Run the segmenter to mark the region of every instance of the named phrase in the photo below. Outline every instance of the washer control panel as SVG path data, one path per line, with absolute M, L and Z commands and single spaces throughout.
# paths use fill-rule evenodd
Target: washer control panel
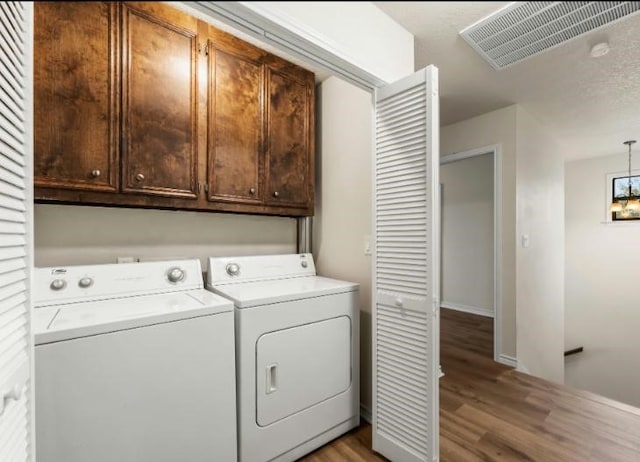
M 178 260 L 166 262 L 151 262 L 42 268 L 36 268 L 34 274 L 34 305 L 44 306 L 76 302 L 82 302 L 131 295 L 142 295 L 203 288 L 200 260 Z

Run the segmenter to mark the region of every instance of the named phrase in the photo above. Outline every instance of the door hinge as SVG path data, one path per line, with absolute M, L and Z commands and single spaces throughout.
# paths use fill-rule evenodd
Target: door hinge
M 198 43 L 198 47 L 197 45 L 198 51 L 198 53 L 201 53 L 202 51 L 202 45 L 199 41 Z
M 208 57 L 209 53 L 209 46 L 208 43 L 205 47 L 205 55 L 207 55 Z

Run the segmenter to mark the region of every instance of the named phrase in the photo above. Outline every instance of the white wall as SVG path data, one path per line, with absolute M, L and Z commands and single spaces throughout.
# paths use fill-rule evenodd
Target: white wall
M 494 247 L 493 154 L 486 154 L 444 164 L 440 168 L 440 181 L 442 185 L 442 263 L 441 281 L 442 285 L 441 307 L 460 309 L 492 316 L 494 311 Z
M 371 94 L 333 77 L 321 83 L 317 90 L 318 126 L 317 150 L 318 154 L 316 204 L 316 214 L 314 218 L 313 250 L 318 273 L 326 276 L 360 283 L 361 335 L 360 349 L 361 353 L 361 402 L 370 409 L 371 403 L 371 276 L 370 256 L 364 255 L 364 241 L 371 232 L 371 169 L 372 147 L 372 101 Z
M 502 224 L 501 228 L 502 240 L 500 248 L 502 269 L 501 288 L 502 313 L 498 328 L 501 332 L 502 342 L 497 353 L 513 359 L 516 355 L 516 306 L 515 283 L 515 233 L 516 159 L 516 106 L 514 105 L 453 124 L 441 128 L 441 155 L 445 155 L 497 144 L 500 145 L 501 154 L 502 184 L 501 205 Z
M 640 368 L 637 363 L 640 347 L 640 304 L 638 300 L 638 287 L 640 252 L 639 240 L 640 222 L 633 222 L 604 224 L 606 208 L 610 199 L 605 196 L 606 174 L 627 170 L 627 154 L 621 154 L 567 163 L 565 167 L 566 266 L 565 271 L 566 283 L 565 344 L 567 349 L 584 346 L 584 352 L 566 359 L 565 379 L 568 385 L 592 391 L 640 407 Z M 638 164 L 638 156 L 631 159 L 635 168 Z
M 205 271 L 207 256 L 253 255 L 287 253 L 296 253 L 296 220 L 291 218 L 250 216 L 214 213 L 97 207 L 36 204 L 35 209 L 35 266 L 46 266 L 115 263 L 118 256 L 132 256 L 143 260 L 181 258 L 200 258 Z
M 519 367 L 534 375 L 560 383 L 564 381 L 564 162 L 564 151 L 551 132 L 530 116 L 522 107 L 517 106 L 517 174 L 516 231 L 518 238 L 516 257 L 517 355 Z M 521 240 L 526 235 L 529 239 L 529 245 L 525 247 Z
M 288 29 L 295 34 L 379 78 L 390 83 L 414 72 L 414 45 L 413 36 L 371 2 L 239 2 L 244 6 L 266 18 Z

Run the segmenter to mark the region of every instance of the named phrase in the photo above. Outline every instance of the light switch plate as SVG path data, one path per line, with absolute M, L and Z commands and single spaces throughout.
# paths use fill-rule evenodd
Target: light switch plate
M 371 251 L 371 239 L 370 235 L 364 235 L 363 240 L 363 245 L 364 255 L 370 256 L 372 252 Z

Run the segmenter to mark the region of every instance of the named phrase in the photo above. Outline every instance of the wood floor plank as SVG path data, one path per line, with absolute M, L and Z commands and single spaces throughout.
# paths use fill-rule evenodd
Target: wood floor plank
M 526 461 L 551 462 L 640 462 L 640 409 L 582 390 L 578 390 L 515 371 L 511 368 L 493 361 L 493 319 L 485 317 L 441 309 L 441 364 L 445 375 L 440 381 L 440 462 Z M 361 426 L 301 459 L 306 462 L 377 462 L 387 460 L 371 450 L 371 426 L 364 422 Z
M 387 459 L 375 453 L 371 449 L 371 426 L 364 422 L 361 426 L 353 430 L 302 458 L 301 461 L 310 462 L 382 462 L 387 461 Z
M 462 442 L 467 446 L 472 446 L 479 441 L 487 433 L 486 428 L 468 420 L 453 412 L 448 412 L 441 409 L 441 415 L 440 430 L 441 434 L 447 431 L 449 435 L 457 435 L 455 439 Z
M 440 461 L 461 462 L 483 462 L 488 460 L 481 452 L 473 447 L 467 446 L 464 442 L 460 443 L 454 439 L 452 439 L 446 432 L 440 435 Z
M 518 425 L 493 415 L 472 405 L 465 405 L 456 413 L 461 416 L 487 429 L 487 433 L 483 438 L 484 444 L 480 445 L 481 449 L 488 448 L 490 460 L 504 460 L 504 454 L 511 458 L 515 457 L 514 454 L 520 454 L 516 460 L 528 460 L 580 462 L 584 461 L 589 452 L 583 448 L 570 448 L 557 444 L 553 441 L 544 437 L 541 433 L 533 431 L 525 425 Z M 492 441 L 495 447 L 491 447 Z

